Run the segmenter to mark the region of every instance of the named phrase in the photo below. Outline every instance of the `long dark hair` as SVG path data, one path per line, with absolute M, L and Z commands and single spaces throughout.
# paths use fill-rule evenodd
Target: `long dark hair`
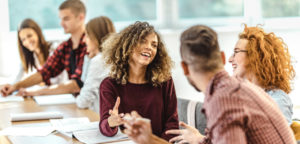
M 29 67 L 32 71 L 33 66 L 34 68 L 38 68 L 37 67 L 34 60 L 33 53 L 34 52 L 29 51 L 23 44 L 19 36 L 19 33 L 22 29 L 29 28 L 33 29 L 36 33 L 38 35 L 39 41 L 38 40 L 40 50 L 43 55 L 44 61 L 46 61 L 49 55 L 49 51 L 51 44 L 46 41 L 42 33 L 41 29 L 37 23 L 31 19 L 25 19 L 20 25 L 18 29 L 18 34 L 17 32 L 18 40 L 18 47 L 20 56 L 24 70 L 27 72 L 28 72 Z

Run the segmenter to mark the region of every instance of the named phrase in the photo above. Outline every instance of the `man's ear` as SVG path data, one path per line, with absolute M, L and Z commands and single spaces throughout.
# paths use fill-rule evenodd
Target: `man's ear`
M 85 14 L 81 13 L 79 15 L 80 20 L 83 20 L 84 22 L 85 18 Z
M 226 63 L 226 59 L 224 51 L 221 51 L 221 55 L 224 66 Z
M 182 60 L 181 64 L 184 74 L 185 75 L 189 75 L 188 65 L 183 61 Z

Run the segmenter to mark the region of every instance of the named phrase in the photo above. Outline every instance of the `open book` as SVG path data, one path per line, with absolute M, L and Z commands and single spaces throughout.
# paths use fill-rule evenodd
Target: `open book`
M 99 122 L 90 122 L 88 118 L 86 117 L 83 117 L 79 118 L 70 118 L 60 119 L 50 120 L 50 122 L 55 129 L 62 134 L 69 137 L 74 137 L 80 141 L 84 143 L 100 143 L 116 141 L 123 139 L 127 139 L 127 137 L 125 134 L 119 133 L 113 137 L 107 137 L 101 134 L 99 130 Z
M 127 135 L 124 134 L 120 132 L 120 129 L 118 132 L 115 136 L 111 137 L 108 137 L 101 134 L 98 128 L 97 129 L 93 129 L 89 130 L 81 131 L 74 132 L 73 135 L 75 138 L 81 142 L 86 143 L 92 144 L 93 143 L 101 143 L 112 142 L 121 140 L 126 139 L 128 139 Z

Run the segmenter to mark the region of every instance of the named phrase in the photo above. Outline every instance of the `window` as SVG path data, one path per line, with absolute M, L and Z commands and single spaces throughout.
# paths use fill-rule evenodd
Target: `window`
M 262 13 L 263 17 L 267 18 L 278 17 L 293 17 L 300 16 L 300 0 L 261 0 Z
M 101 15 L 110 17 L 114 22 L 122 22 L 126 21 L 133 22 L 138 20 L 143 21 L 155 21 L 157 18 L 156 0 L 129 0 L 131 1 L 123 0 L 81 0 L 84 2 L 87 9 L 87 20 Z M 10 31 L 16 31 L 18 26 L 23 20 L 27 18 L 31 18 L 37 22 L 43 29 L 55 29 L 60 28 L 59 22 L 60 22 L 58 14 L 59 13 L 58 9 L 60 5 L 64 0 L 50 0 L 46 1 L 40 0 L 8 0 L 9 10 Z
M 226 17 L 243 16 L 243 1 L 241 0 L 178 0 L 179 10 L 179 17 L 182 18 L 190 18 L 209 17 Z
M 152 20 L 156 20 L 156 0 L 86 0 L 87 14 L 87 18 L 92 18 L 103 15 L 106 16 L 110 18 L 115 22 L 126 21 L 134 21 L 132 22 L 139 20 L 139 21 Z
M 58 11 L 59 5 L 64 1 L 62 0 L 50 0 L 46 1 L 40 0 L 8 0 L 9 9 L 9 13 L 10 31 L 16 31 L 18 27 L 18 26 L 23 20 L 27 18 L 31 18 L 35 21 L 44 29 L 49 29 L 60 28 L 59 22 Z
M 152 24 L 160 28 L 175 29 L 179 29 L 196 24 L 205 24 L 211 26 L 240 26 L 242 22 L 251 25 L 261 24 L 272 25 L 279 23 L 289 21 L 288 24 L 293 24 L 297 27 L 299 25 L 300 15 L 300 0 L 81 0 L 85 3 L 87 10 L 87 21 L 92 18 L 99 16 L 107 16 L 113 20 L 117 29 L 119 29 L 138 20 L 141 21 L 148 21 Z M 58 6 L 65 0 L 49 0 L 45 1 L 41 0 L 7 0 L 9 7 L 9 21 L 10 31 L 16 31 L 20 22 L 26 18 L 32 18 L 44 29 L 55 29 L 60 28 L 58 14 Z M 275 19 L 280 17 L 281 21 Z

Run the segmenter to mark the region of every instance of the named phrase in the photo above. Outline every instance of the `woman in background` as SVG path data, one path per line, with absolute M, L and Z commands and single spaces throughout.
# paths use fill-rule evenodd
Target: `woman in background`
M 117 34 L 105 41 L 103 45 L 104 50 L 103 55 L 107 64 L 111 67 L 110 76 L 103 80 L 100 86 L 100 121 L 99 128 L 102 134 L 106 136 L 114 136 L 118 131 L 118 126 L 122 125 L 122 113 L 128 113 L 135 110 L 144 117 L 151 120 L 152 128 L 154 134 L 167 140 L 168 140 L 174 136 L 165 134 L 166 131 L 170 129 L 178 129 L 177 99 L 173 81 L 171 77 L 171 73 L 172 61 L 168 54 L 159 34 L 154 29 L 154 27 L 145 22 L 137 22 L 129 26 Z
M 99 87 L 102 80 L 107 76 L 108 70 L 105 69 L 101 53 L 102 49 L 101 45 L 105 38 L 111 33 L 115 33 L 115 28 L 112 22 L 109 18 L 104 16 L 100 16 L 91 20 L 86 24 L 85 35 L 85 42 L 87 46 L 87 50 L 88 54 L 84 59 L 83 70 L 82 77 L 81 77 L 84 82 L 84 86 L 81 88 L 80 95 L 77 96 L 76 101 L 78 108 L 88 108 L 94 111 L 99 113 Z
M 292 123 L 293 105 L 289 95 L 291 88 L 290 82 L 295 77 L 295 72 L 291 63 L 291 57 L 289 53 L 288 48 L 281 38 L 277 37 L 274 33 L 266 33 L 262 28 L 258 27 L 249 27 L 248 28 L 246 24 L 244 31 L 239 35 L 239 39 L 235 46 L 233 55 L 229 58 L 229 62 L 232 64 L 233 70 L 233 75 L 247 79 L 261 87 L 269 94 L 278 105 L 281 111 L 290 125 Z
M 47 59 L 50 54 L 50 50 L 52 49 L 52 44 L 46 41 L 39 26 L 34 20 L 30 19 L 25 19 L 20 25 L 18 29 L 18 48 L 22 65 L 15 80 L 15 82 L 19 81 L 25 77 L 29 75 L 34 73 L 38 69 L 45 63 Z M 54 84 L 60 83 L 62 81 L 66 79 L 66 75 L 62 74 L 58 77 L 53 79 L 51 79 L 51 83 Z

